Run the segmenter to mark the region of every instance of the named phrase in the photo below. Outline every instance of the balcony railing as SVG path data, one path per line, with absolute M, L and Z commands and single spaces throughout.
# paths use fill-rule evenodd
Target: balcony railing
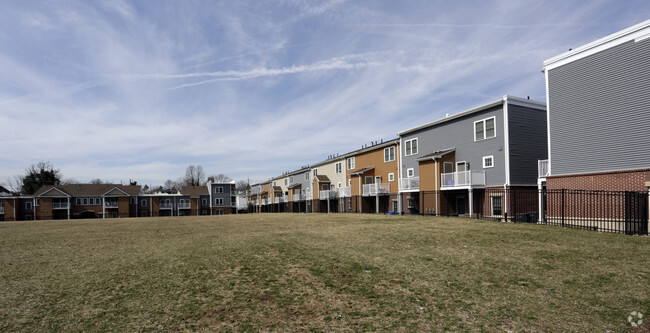
M 389 194 L 390 192 L 390 184 L 388 183 L 377 183 L 373 184 L 364 184 L 363 187 L 363 196 L 372 196 L 384 194 Z
M 251 189 L 251 194 L 253 195 L 260 194 L 262 191 L 262 186 L 260 185 L 256 186 L 253 186 Z
M 543 178 L 549 176 L 549 166 L 548 159 L 544 160 L 538 160 L 538 178 Z
M 116 201 L 105 201 L 104 203 L 104 207 L 107 208 L 118 208 L 119 206 L 118 202 Z
M 462 171 L 458 172 L 448 173 L 443 173 L 441 176 L 441 189 L 468 186 L 485 186 L 485 171 Z
M 188 202 L 181 202 L 178 204 L 178 208 L 181 209 L 189 209 L 191 208 L 191 204 Z
M 268 205 L 269 203 L 269 199 L 267 198 L 263 198 L 262 200 L 262 204 L 264 205 Z
M 288 202 L 289 200 L 288 195 L 284 195 L 283 197 L 282 195 L 281 202 Z
M 53 202 L 53 209 L 67 209 L 69 208 L 69 204 L 66 202 Z
M 323 191 L 319 191 L 319 198 L 320 200 L 335 199 L 338 197 L 338 191 L 336 190 L 321 190 Z
M 351 187 L 347 186 L 349 187 L 343 187 L 339 188 L 339 193 L 340 197 L 351 197 Z
M 399 185 L 399 190 L 405 190 L 403 191 L 412 190 L 419 190 L 419 186 L 420 182 L 419 177 L 411 177 L 409 178 L 400 178 Z
M 292 201 L 297 202 L 297 201 L 301 201 L 303 196 L 300 194 L 292 194 Z
M 160 209 L 172 209 L 173 207 L 172 203 L 161 203 L 160 205 Z

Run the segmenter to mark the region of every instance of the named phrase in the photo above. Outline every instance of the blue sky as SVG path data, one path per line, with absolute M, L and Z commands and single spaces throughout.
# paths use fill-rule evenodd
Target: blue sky
M 345 153 L 371 141 L 395 137 L 398 131 L 501 98 L 505 94 L 545 100 L 544 76 L 540 72 L 542 61 L 650 18 L 650 7 L 646 1 L 272 1 L 109 1 L 4 1 L 0 3 L 0 140 L 2 147 L 0 182 L 19 173 L 34 162 L 49 161 L 67 177 L 86 182 L 93 178 L 116 182 L 134 179 L 144 184 L 161 184 L 167 179 L 180 178 L 189 164 L 201 164 L 208 174 L 224 173 L 237 179 L 263 180 L 323 159 L 333 153 Z

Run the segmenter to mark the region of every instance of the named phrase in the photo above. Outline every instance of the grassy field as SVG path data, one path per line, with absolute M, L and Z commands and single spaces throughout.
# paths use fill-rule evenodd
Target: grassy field
M 253 214 L 232 216 L 0 223 L 0 331 L 294 331 L 298 330 L 333 331 L 579 331 L 583 332 L 632 331 L 627 318 L 632 311 L 640 311 L 650 318 L 650 238 L 601 233 L 545 226 L 513 224 L 465 219 L 404 216 L 289 214 Z

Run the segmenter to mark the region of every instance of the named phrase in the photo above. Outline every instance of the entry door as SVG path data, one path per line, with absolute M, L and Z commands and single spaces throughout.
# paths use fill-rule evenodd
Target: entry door
M 463 197 L 458 197 L 457 196 L 456 201 L 457 214 L 462 215 L 460 214 L 465 214 L 465 198 Z
M 456 165 L 456 172 L 457 170 L 456 177 L 457 177 L 456 184 L 457 186 L 462 185 L 466 185 L 468 184 L 467 179 L 468 181 L 467 176 L 465 172 L 466 170 L 466 162 L 462 161 L 464 162 L 457 162 Z

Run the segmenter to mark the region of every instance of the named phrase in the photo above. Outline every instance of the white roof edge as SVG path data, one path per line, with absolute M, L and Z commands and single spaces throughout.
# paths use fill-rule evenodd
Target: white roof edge
M 400 136 L 429 127 L 447 122 L 456 119 L 503 104 L 504 102 L 511 103 L 514 101 L 517 104 L 546 110 L 546 104 L 543 102 L 517 97 L 509 95 L 505 95 L 503 98 L 480 106 L 469 109 L 441 119 L 420 125 L 397 133 Z
M 650 19 L 597 40 L 551 58 L 544 61 L 544 70 L 547 67 L 556 67 L 566 62 L 557 64 L 563 60 L 567 60 L 570 58 L 581 58 L 589 55 L 634 39 L 641 37 L 646 33 L 650 33 L 650 28 L 647 32 L 641 31 L 650 27 Z

